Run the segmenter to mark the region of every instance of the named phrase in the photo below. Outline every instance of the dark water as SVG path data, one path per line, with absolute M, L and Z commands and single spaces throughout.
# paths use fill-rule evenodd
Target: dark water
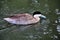
M 58 0 L 0 0 L 0 40 L 60 40 L 60 8 L 59 3 L 60 1 Z M 36 24 L 28 25 L 24 26 L 18 25 L 9 24 L 9 23 L 3 20 L 3 18 L 7 17 L 12 14 L 15 14 L 25 12 L 31 13 L 31 15 L 34 11 L 38 11 L 36 10 L 41 11 L 41 13 L 47 17 L 47 19 L 45 20 L 41 19 L 43 20 L 40 20 L 40 22 Z

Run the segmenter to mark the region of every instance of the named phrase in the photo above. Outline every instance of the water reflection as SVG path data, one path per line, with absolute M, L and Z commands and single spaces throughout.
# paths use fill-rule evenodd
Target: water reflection
M 55 21 L 56 24 L 60 24 L 60 17 L 58 17 Z
M 57 9 L 53 7 L 53 8 L 49 8 L 50 7 L 50 5 L 48 4 L 48 0 L 45 0 L 47 2 L 43 4 L 40 2 L 40 0 L 31 0 L 31 3 L 29 4 L 29 3 L 26 3 L 29 4 L 30 6 L 27 7 L 27 8 L 23 7 L 21 8 L 20 7 L 18 8 L 19 9 L 15 8 L 13 6 L 12 4 L 7 4 L 7 0 L 4 1 L 1 1 L 3 7 L 0 9 L 0 40 L 59 40 L 60 37 L 60 12 L 59 9 Z M 12 25 L 12 24 L 9 24 L 2 19 L 3 18 L 10 15 L 11 14 L 19 13 L 19 12 L 28 12 L 32 14 L 32 12 L 36 11 L 37 10 L 41 11 L 41 12 L 47 16 L 48 19 L 45 20 L 42 20 L 38 23 L 33 25 L 21 26 L 20 25 Z M 55 9 L 55 10 L 50 10 L 50 9 Z M 23 2 L 24 6 L 26 5 Z M 56 17 L 56 15 L 59 17 Z M 42 5 L 44 5 L 43 7 Z M 50 14 L 50 12 L 52 13 Z M 50 2 L 53 3 L 53 2 Z M 53 5 L 51 6 L 52 7 Z M 41 8 L 43 8 L 41 9 Z M 55 14 L 55 13 L 57 13 Z M 15 1 L 15 0 L 14 1 Z M 19 5 L 20 5 L 20 4 Z M 31 4 L 31 5 L 30 4 Z M 54 5 L 55 5 L 55 4 Z M 11 6 L 12 5 L 12 6 Z M 10 6 L 10 7 L 9 6 Z M 42 7 L 41 6 L 42 6 Z M 41 8 L 40 8 L 41 7 Z M 20 8 L 20 9 L 19 8 Z M 53 12 L 54 11 L 54 12 Z M 59 15 L 59 16 L 58 15 Z M 53 22 L 52 22 L 53 21 Z
M 57 31 L 60 32 L 60 25 L 57 25 Z
M 60 14 L 59 9 L 55 9 L 57 15 L 59 15 Z

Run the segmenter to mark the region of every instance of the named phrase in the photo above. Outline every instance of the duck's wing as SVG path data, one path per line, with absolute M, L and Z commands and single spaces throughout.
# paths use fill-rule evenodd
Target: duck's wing
M 34 17 L 32 15 L 25 13 L 27 14 L 18 14 L 10 16 L 11 19 L 23 20 L 27 20 L 25 21 L 29 20 L 32 20 Z

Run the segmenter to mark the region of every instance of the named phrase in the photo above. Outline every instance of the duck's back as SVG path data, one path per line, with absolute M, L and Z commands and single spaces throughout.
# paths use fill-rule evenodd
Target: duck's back
M 11 19 L 22 20 L 26 20 L 24 21 L 31 20 L 34 18 L 32 15 L 31 15 L 26 13 L 27 14 L 18 14 L 10 16 Z

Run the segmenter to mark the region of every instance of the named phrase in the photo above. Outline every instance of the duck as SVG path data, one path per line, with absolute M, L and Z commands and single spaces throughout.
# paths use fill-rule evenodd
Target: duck
M 43 14 L 39 11 L 37 11 L 33 12 L 33 15 L 32 15 L 28 13 L 23 13 L 17 14 L 4 18 L 3 19 L 7 22 L 12 24 L 23 25 L 34 24 L 39 22 L 41 18 L 47 19 L 46 18 L 46 16 L 42 15 Z

